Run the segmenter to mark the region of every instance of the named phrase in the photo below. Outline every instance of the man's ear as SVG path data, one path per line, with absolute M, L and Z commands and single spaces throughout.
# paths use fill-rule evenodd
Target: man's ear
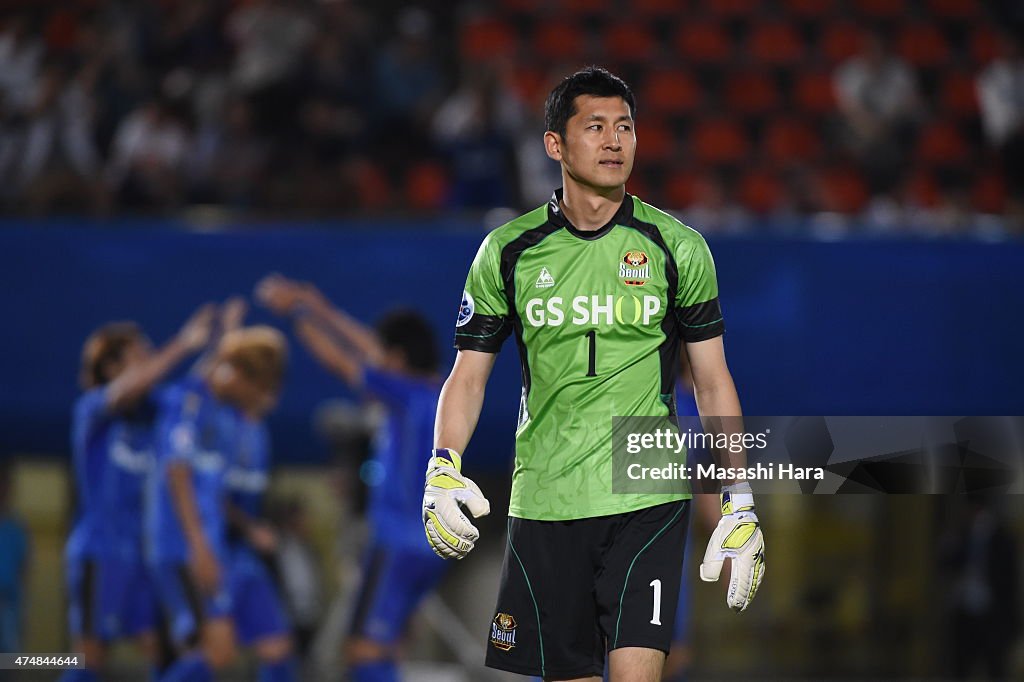
M 544 144 L 547 155 L 552 159 L 560 162 L 562 159 L 562 147 L 563 141 L 560 135 L 552 131 L 546 131 L 544 134 Z

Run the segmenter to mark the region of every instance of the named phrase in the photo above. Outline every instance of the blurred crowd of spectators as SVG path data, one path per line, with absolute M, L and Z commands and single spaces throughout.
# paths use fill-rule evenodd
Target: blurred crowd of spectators
M 639 93 L 639 158 L 630 189 L 652 203 L 672 209 L 703 231 L 746 231 L 757 225 L 810 223 L 826 230 L 864 229 L 940 233 L 1024 231 L 1024 62 L 1011 3 L 992 3 L 993 10 L 954 0 L 920 0 L 907 4 L 854 0 L 713 0 L 680 12 L 680 3 L 660 0 L 615 4 L 505 0 L 499 3 L 367 3 L 350 0 L 80 0 L 61 2 L 15 2 L 0 23 L 0 204 L 7 212 L 33 215 L 154 213 L 198 206 L 295 217 L 534 207 L 545 200 L 560 176 L 541 148 L 543 96 L 559 77 L 588 62 L 603 63 L 625 76 Z M 908 43 L 927 64 L 914 64 L 892 45 L 903 29 L 919 29 Z M 986 44 L 966 57 L 954 47 L 972 39 Z M 898 4 L 894 16 L 867 16 Z
M 441 100 L 447 83 L 441 25 L 445 10 L 370 8 L 342 0 L 81 0 L 57 3 L 24 3 L 25 9 L 8 12 L 0 30 L 0 190 L 4 206 L 26 213 L 163 211 L 193 204 L 304 214 L 394 207 L 391 190 L 417 161 L 431 157 L 428 116 Z

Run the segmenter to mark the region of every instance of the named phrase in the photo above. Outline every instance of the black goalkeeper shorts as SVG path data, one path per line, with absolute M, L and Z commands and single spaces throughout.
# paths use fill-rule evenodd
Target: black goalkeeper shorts
M 622 647 L 645 647 L 667 652 L 671 643 L 679 592 L 690 504 L 687 499 L 621 514 L 567 521 L 541 521 L 509 518 L 509 532 L 495 616 L 489 627 L 486 666 L 516 673 L 558 679 L 603 675 L 606 651 Z

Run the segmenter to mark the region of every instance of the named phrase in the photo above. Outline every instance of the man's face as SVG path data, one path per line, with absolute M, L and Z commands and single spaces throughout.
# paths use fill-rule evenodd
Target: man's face
M 216 397 L 220 400 L 236 407 L 249 415 L 260 418 L 270 411 L 276 402 L 277 392 L 268 390 L 252 380 L 242 371 L 233 365 L 229 360 L 222 359 L 215 364 L 210 376 L 210 387 Z
M 546 136 L 546 148 L 549 156 L 563 164 L 569 176 L 579 184 L 599 190 L 609 190 L 623 186 L 629 177 L 633 166 L 636 148 L 636 138 L 630 108 L 621 97 L 598 97 L 584 95 L 576 98 L 575 103 L 576 113 L 568 121 L 564 137 L 551 133 Z

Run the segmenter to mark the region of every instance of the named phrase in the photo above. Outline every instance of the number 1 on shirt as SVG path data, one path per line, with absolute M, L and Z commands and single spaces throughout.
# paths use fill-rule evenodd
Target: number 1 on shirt
M 591 330 L 587 332 L 586 336 L 589 340 L 588 347 L 589 347 L 588 360 L 588 371 L 586 376 L 591 377 L 596 376 L 596 330 Z

